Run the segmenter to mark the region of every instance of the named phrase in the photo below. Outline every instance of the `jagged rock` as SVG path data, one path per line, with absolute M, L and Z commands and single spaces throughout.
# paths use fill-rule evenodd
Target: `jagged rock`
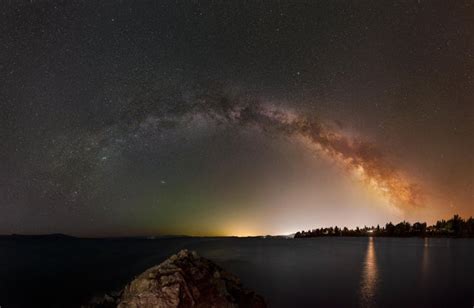
M 266 306 L 262 297 L 250 290 L 243 288 L 238 278 L 224 270 L 209 260 L 199 256 L 194 252 L 183 250 L 172 256 L 160 264 L 149 269 L 144 272 L 131 282 L 120 292 L 113 296 L 107 295 L 100 299 L 96 299 L 84 307 L 116 307 L 121 308 L 156 307 L 160 308 L 171 307 L 196 307 L 201 308 L 220 307 L 251 307 L 258 308 Z

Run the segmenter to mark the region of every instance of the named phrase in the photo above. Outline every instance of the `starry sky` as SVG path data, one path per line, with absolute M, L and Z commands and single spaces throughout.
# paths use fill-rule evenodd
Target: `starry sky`
M 474 215 L 473 193 L 474 171 L 474 1 L 149 1 L 21 0 L 0 2 L 0 139 L 0 234 L 58 232 L 81 236 L 124 236 L 178 234 L 197 235 L 232 235 L 287 234 L 303 229 L 333 225 L 353 227 L 403 220 L 431 222 L 457 214 L 465 217 Z

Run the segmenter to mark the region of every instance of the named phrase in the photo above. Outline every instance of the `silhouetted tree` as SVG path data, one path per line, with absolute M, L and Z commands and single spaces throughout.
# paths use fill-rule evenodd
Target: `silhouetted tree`
M 345 227 L 341 229 L 335 225 L 335 227 L 319 228 L 311 230 L 298 232 L 295 234 L 295 238 L 313 237 L 322 236 L 397 236 L 401 237 L 414 236 L 432 236 L 469 237 L 474 237 L 474 220 L 471 216 L 468 220 L 464 220 L 458 215 L 454 215 L 452 219 L 447 220 L 438 220 L 435 225 L 427 226 L 426 222 L 416 222 L 412 225 L 408 222 L 404 221 L 395 225 L 390 222 L 386 224 L 384 229 L 377 225 L 377 227 L 372 226 L 370 227 L 364 226 L 364 228 L 349 229 Z

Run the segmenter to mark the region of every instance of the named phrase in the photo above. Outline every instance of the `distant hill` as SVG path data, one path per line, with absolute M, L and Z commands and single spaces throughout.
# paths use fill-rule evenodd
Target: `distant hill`
M 36 235 L 18 234 L 4 235 L 0 235 L 0 239 L 6 239 L 25 240 L 34 240 L 32 239 L 39 240 L 67 240 L 78 239 L 75 237 L 59 233 L 54 233 L 56 234 L 44 234 Z

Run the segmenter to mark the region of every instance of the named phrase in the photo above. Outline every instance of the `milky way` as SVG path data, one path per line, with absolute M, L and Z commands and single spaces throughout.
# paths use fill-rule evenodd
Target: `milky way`
M 195 3 L 112 1 L 50 1 L 5 1 L 0 4 L 0 75 L 0 131 L 2 139 L 0 174 L 0 233 L 22 232 L 29 233 L 61 232 L 88 236 L 179 233 L 196 234 L 234 234 L 279 233 L 330 224 L 374 224 L 403 219 L 431 221 L 457 213 L 463 216 L 473 215 L 473 108 L 473 7 L 471 1 L 438 2 L 413 1 L 388 3 L 309 2 Z

